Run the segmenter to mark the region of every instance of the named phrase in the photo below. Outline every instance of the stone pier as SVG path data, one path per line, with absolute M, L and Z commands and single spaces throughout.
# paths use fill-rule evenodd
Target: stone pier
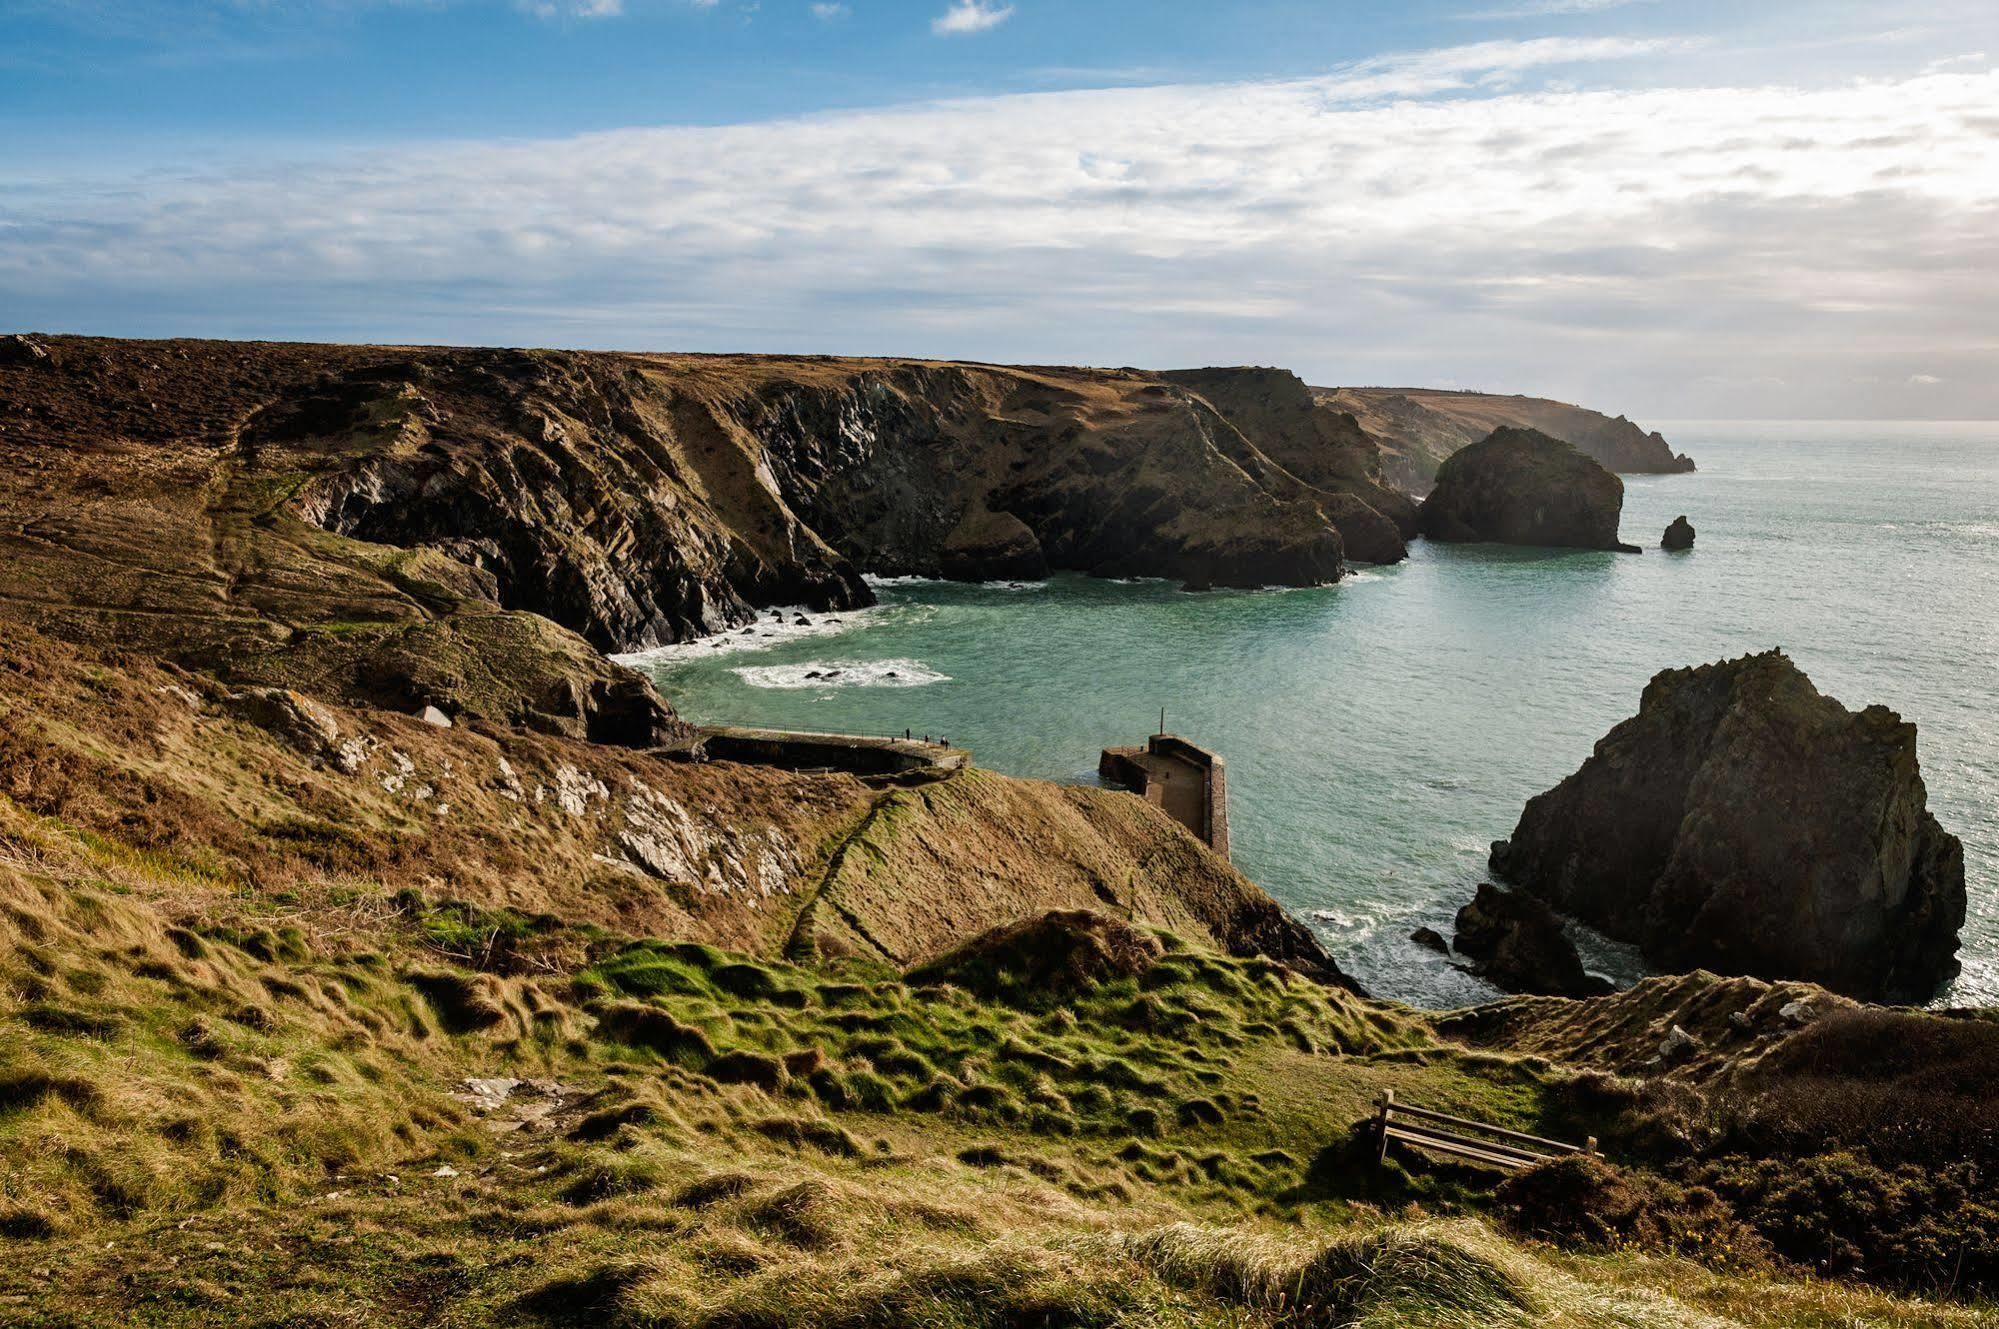
M 866 778 L 917 781 L 946 778 L 968 767 L 971 755 L 963 749 L 912 739 L 718 725 L 702 727 L 695 749 L 698 758 L 774 767 L 803 772 L 845 772 Z

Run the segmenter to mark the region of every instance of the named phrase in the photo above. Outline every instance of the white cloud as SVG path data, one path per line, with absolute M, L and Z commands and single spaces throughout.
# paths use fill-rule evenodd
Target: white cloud
M 852 12 L 847 4 L 822 1 L 810 5 L 810 12 L 815 18 L 823 22 L 834 22 L 848 17 Z
M 1908 380 L 1911 384 L 1923 386 L 1932 386 L 1941 384 L 1944 380 L 1936 375 L 1924 373 L 1918 373 L 1910 376 Z
M 1999 177 L 1992 160 L 1999 73 L 1944 72 L 1810 89 L 1775 86 L 1493 92 L 1491 80 L 1580 60 L 1645 59 L 1655 47 L 1565 42 L 1489 45 L 1353 67 L 1319 79 L 1041 93 L 725 126 L 618 130 L 555 140 L 399 147 L 273 168 L 177 173 L 153 169 L 84 186 L 53 182 L 0 195 L 0 303 L 18 325 L 89 326 L 94 311 L 117 310 L 120 331 L 916 354 L 1091 363 L 1286 362 L 1323 381 L 1456 380 L 1678 414 L 1892 412 L 1905 408 L 1999 418 L 1999 385 L 1979 365 L 1999 353 Z
M 993 0 L 955 0 L 949 9 L 932 20 L 931 27 L 935 35 L 968 35 L 986 31 L 996 27 L 1008 20 L 1014 12 L 1014 5 L 993 3 Z
M 1466 13 L 1459 17 L 1478 19 L 1507 19 L 1541 17 L 1602 12 L 1641 3 L 1656 3 L 1658 0 L 1528 0 L 1527 3 Z
M 520 0 L 520 8 L 537 17 L 547 19 L 572 18 L 596 18 L 615 17 L 624 13 L 623 0 Z

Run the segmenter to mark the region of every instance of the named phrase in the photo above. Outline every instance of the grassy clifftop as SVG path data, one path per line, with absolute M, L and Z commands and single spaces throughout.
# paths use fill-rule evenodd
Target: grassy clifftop
M 981 938 L 912 974 L 860 955 L 799 966 L 699 944 L 512 918 L 405 896 L 394 909 L 331 928 L 323 911 L 275 900 L 263 926 L 206 921 L 181 866 L 28 814 L 0 805 L 0 1245 L 0 1320 L 26 1324 L 361 1324 L 701 1326 L 1977 1324 L 1983 1312 L 1737 1267 L 1728 1255 L 1565 1254 L 1510 1239 L 1480 1219 L 1485 1183 L 1462 1174 L 1377 1166 L 1363 1125 L 1378 1091 L 1531 1129 L 1567 1128 L 1575 1077 L 1550 1062 L 1441 1043 L 1423 1021 L 1308 980 L 1262 958 L 1230 958 L 1106 916 L 1068 915 L 1038 935 Z

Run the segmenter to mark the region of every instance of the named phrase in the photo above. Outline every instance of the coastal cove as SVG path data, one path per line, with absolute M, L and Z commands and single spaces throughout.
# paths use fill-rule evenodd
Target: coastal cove
M 1440 1007 L 1487 998 L 1493 991 L 1406 939 L 1417 925 L 1444 930 L 1483 873 L 1487 843 L 1510 832 L 1524 800 L 1574 770 L 1605 730 L 1634 711 L 1641 686 L 1656 670 L 1782 646 L 1827 694 L 1854 708 L 1880 701 L 1917 723 L 1931 809 L 1965 844 L 1970 907 L 1963 938 L 1963 974 L 1941 1000 L 1956 1005 L 1999 1001 L 1999 756 L 1990 745 L 1987 708 L 1999 689 L 1999 635 L 1980 599 L 1999 579 L 1999 425 L 1678 422 L 1661 428 L 1702 467 L 1690 476 L 1627 476 L 1622 532 L 1644 555 L 1415 543 L 1405 564 L 1359 569 L 1339 585 L 1317 589 L 1186 594 L 1169 582 L 1106 582 L 1070 575 L 1030 584 L 879 583 L 880 607 L 776 625 L 634 657 L 689 720 L 950 738 L 992 769 L 1024 776 L 1091 782 L 1100 748 L 1139 740 L 1167 707 L 1170 727 L 1220 751 L 1229 761 L 1236 864 L 1315 928 L 1346 968 L 1377 994 Z M 1659 533 L 1682 512 L 1700 531 L 1691 554 L 1661 553 Z M 1592 963 L 1617 978 L 1636 975 L 1629 956 L 1589 947 Z

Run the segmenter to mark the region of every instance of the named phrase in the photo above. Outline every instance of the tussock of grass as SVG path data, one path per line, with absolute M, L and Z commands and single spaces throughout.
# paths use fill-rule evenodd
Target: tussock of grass
M 1535 1323 L 1542 1311 L 1513 1262 L 1490 1236 L 1474 1224 L 1397 1225 L 1350 1232 L 1317 1246 L 1180 1223 L 1126 1241 L 1125 1251 L 1169 1282 L 1300 1325 L 1430 1329 Z

